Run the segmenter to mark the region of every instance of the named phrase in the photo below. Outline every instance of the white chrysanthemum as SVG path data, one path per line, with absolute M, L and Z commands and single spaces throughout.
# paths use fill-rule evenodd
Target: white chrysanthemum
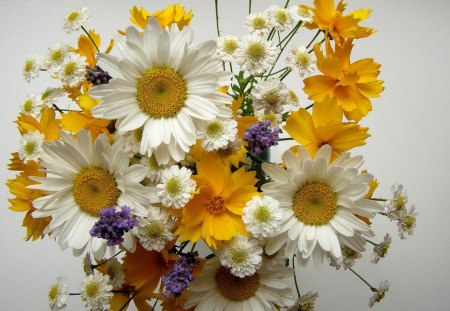
M 158 190 L 157 194 L 162 200 L 163 205 L 172 207 L 178 209 L 184 207 L 186 203 L 190 200 L 192 194 L 195 190 L 196 186 L 196 182 L 191 179 L 192 172 L 188 169 L 184 167 L 179 168 L 177 164 L 163 170 L 160 182 L 157 186 Z
M 271 68 L 276 61 L 279 50 L 273 43 L 273 41 L 268 41 L 261 36 L 254 34 L 250 34 L 243 37 L 239 43 L 239 46 L 235 53 L 235 58 L 242 70 L 246 70 L 253 74 L 260 74 Z
M 406 239 L 408 235 L 412 235 L 416 226 L 416 217 L 418 213 L 416 212 L 415 211 L 415 207 L 413 204 L 410 208 L 410 210 L 406 212 L 397 220 L 397 224 L 400 238 L 402 239 Z
M 356 260 L 362 257 L 362 255 L 360 252 L 356 251 L 349 247 L 345 245 L 346 246 L 341 247 L 342 257 L 342 265 L 345 271 L 346 270 L 354 266 Z
M 289 9 L 292 19 L 296 22 L 302 21 L 302 24 L 309 23 L 313 22 L 313 12 L 307 6 L 301 5 L 294 5 Z
M 280 226 L 284 219 L 283 214 L 280 208 L 279 202 L 270 196 L 264 196 L 261 198 L 258 196 L 254 196 L 252 200 L 246 203 L 246 205 L 243 210 L 242 218 L 247 230 L 256 238 L 266 238 L 277 232 L 280 228 Z
M 292 25 L 293 21 L 291 16 L 289 10 L 280 7 L 276 5 L 272 5 L 267 11 L 267 13 L 271 21 L 271 23 L 275 29 L 281 32 L 288 28 Z
M 61 131 L 61 140 L 53 142 L 45 141 L 42 145 L 44 152 L 42 165 L 45 167 L 46 177 L 33 177 L 39 183 L 28 187 L 44 191 L 47 195 L 33 200 L 33 205 L 37 210 L 33 213 L 33 217 L 41 218 L 51 216 L 51 220 L 44 233 L 51 233 L 51 237 L 56 238 L 63 250 L 67 247 L 73 248 L 75 255 L 80 256 L 89 243 L 96 258 L 103 258 L 107 244 L 107 240 L 90 236 L 89 231 L 98 220 L 100 210 L 114 206 L 130 206 L 132 215 L 143 216 L 147 213 L 145 205 L 152 201 L 158 201 L 157 196 L 139 182 L 145 178 L 145 168 L 139 164 L 129 166 L 129 159 L 126 153 L 122 151 L 123 145 L 117 140 L 112 146 L 105 135 L 100 135 L 93 143 L 89 132 L 81 130 L 76 137 Z M 131 233 L 127 232 L 121 245 L 128 250 L 133 250 L 135 245 Z
M 392 241 L 391 237 L 387 232 L 382 242 L 381 241 L 378 245 L 374 246 L 373 251 L 371 262 L 375 264 L 380 260 L 380 259 L 385 257 Z
M 33 116 L 31 117 L 37 118 L 41 113 L 43 106 L 43 101 L 41 100 L 41 96 L 36 94 L 29 94 L 25 100 L 22 103 L 20 107 L 21 108 L 20 110 L 22 114 Z
M 140 143 L 142 139 L 143 128 L 139 128 L 132 131 L 121 134 L 123 135 L 118 135 L 119 139 L 123 140 L 124 149 L 123 150 L 127 153 L 130 158 L 134 157 L 134 155 L 138 154 L 140 149 Z
M 222 36 L 217 39 L 217 54 L 219 58 L 223 61 L 233 62 L 234 58 L 234 53 L 238 47 L 238 38 L 234 36 L 228 35 L 224 36 Z
M 199 132 L 202 141 L 201 145 L 205 150 L 209 152 L 227 147 L 229 143 L 236 140 L 236 136 L 238 132 L 237 127 L 237 122 L 232 119 L 228 120 L 214 120 L 210 122 L 206 122 Z
M 290 95 L 287 86 L 278 79 L 274 78 L 270 78 L 266 80 L 262 80 L 255 86 L 251 92 L 252 97 L 253 101 L 253 106 L 254 110 L 259 110 L 263 109 L 266 114 L 268 114 L 271 112 L 278 113 L 282 113 L 285 105 L 290 101 Z
M 124 271 L 122 266 L 116 258 L 113 258 L 104 264 L 104 273 L 108 275 L 110 279 L 109 284 L 114 288 L 121 288 L 125 282 L 125 276 Z
M 156 160 L 155 154 L 150 157 L 142 156 L 141 160 L 141 164 L 146 168 L 146 176 L 149 180 L 151 182 L 156 184 L 160 182 L 162 174 L 164 170 L 165 169 L 172 165 L 174 163 L 169 162 L 170 165 L 160 165 Z
M 313 258 L 316 266 L 320 266 L 323 262 L 324 255 L 329 252 L 336 258 L 342 258 L 341 246 L 346 245 L 354 250 L 363 252 L 365 241 L 362 235 L 372 236 L 372 232 L 367 224 L 355 216 L 373 217 L 375 213 L 382 212 L 382 206 L 375 201 L 363 198 L 369 190 L 369 184 L 373 179 L 372 175 L 358 172 L 363 162 L 362 156 L 350 157 L 349 153 L 344 153 L 330 163 L 332 148 L 328 145 L 324 145 L 318 151 L 314 159 L 311 159 L 309 152 L 303 148 L 299 148 L 297 157 L 290 149 L 284 153 L 283 158 L 286 165 L 286 169 L 279 165 L 263 163 L 262 168 L 272 181 L 262 186 L 263 194 L 272 196 L 279 201 L 284 214 L 285 220 L 278 235 L 269 239 L 265 249 L 269 256 L 286 244 L 285 256 L 290 259 L 295 253 L 301 264 L 305 264 L 314 252 Z
M 67 282 L 67 278 L 65 277 L 58 277 L 55 283 L 51 285 L 51 286 L 48 293 L 49 302 L 49 306 L 50 310 L 54 311 L 58 311 L 63 310 L 66 308 L 66 302 L 69 295 L 68 291 Z
M 169 213 L 164 209 L 157 207 L 150 208 L 146 217 L 139 220 L 138 231 L 139 240 L 142 246 L 146 249 L 150 251 L 154 250 L 157 251 L 161 251 L 169 241 L 173 240 L 174 238 L 172 231 L 175 226 L 175 222 L 171 218 Z
M 389 290 L 390 284 L 388 281 L 384 281 L 380 283 L 379 287 L 372 297 L 370 298 L 369 303 L 369 307 L 373 307 L 374 304 L 381 301 L 385 296 L 386 292 Z
M 230 311 L 240 310 L 244 311 L 267 310 L 276 310 L 275 305 L 282 307 L 288 306 L 294 303 L 296 295 L 289 285 L 291 281 L 293 271 L 291 268 L 280 265 L 275 267 L 262 265 L 255 274 L 241 278 L 232 274 L 228 268 L 221 266 L 218 258 L 213 258 L 206 263 L 201 275 L 190 284 L 190 291 L 188 299 L 184 306 L 187 309 L 196 306 L 195 311 L 209 311 L 213 310 Z
M 111 291 L 114 288 L 109 283 L 110 279 L 108 275 L 97 273 L 97 274 L 86 276 L 83 280 L 80 289 L 80 293 L 84 306 L 88 310 L 109 310 L 109 301 L 113 294 Z
M 58 70 L 61 66 L 67 56 L 71 51 L 71 49 L 69 45 L 65 44 L 58 44 L 53 47 L 48 49 L 50 50 L 49 51 L 46 56 L 44 62 L 44 67 L 52 72 L 54 72 Z
M 89 275 L 94 274 L 93 266 L 90 253 L 88 251 L 83 259 L 83 269 L 86 275 Z
M 39 76 L 39 72 L 42 66 L 40 58 L 34 55 L 31 55 L 26 58 L 23 68 L 23 75 L 26 81 L 29 82 L 33 79 Z
M 282 115 L 280 114 L 275 113 L 272 111 L 267 114 L 265 113 L 264 109 L 262 109 L 255 112 L 255 116 L 257 117 L 260 122 L 270 121 L 271 123 L 271 128 L 274 128 L 279 127 L 282 121 Z
M 262 259 L 261 255 L 263 251 L 257 240 L 243 236 L 239 234 L 230 241 L 224 243 L 219 252 L 219 258 L 222 265 L 223 266 L 230 269 L 230 272 L 234 275 L 242 278 L 246 276 L 252 276 L 261 265 Z
M 56 73 L 64 86 L 75 87 L 81 83 L 86 80 L 87 66 L 86 58 L 78 54 L 70 53 L 64 60 Z
M 99 53 L 99 61 L 118 72 L 109 83 L 97 86 L 90 90 L 91 95 L 99 97 L 103 103 L 93 108 L 92 112 L 95 117 L 110 119 L 118 119 L 116 126 L 119 132 L 123 133 L 144 126 L 140 150 L 141 154 L 149 156 L 155 154 L 158 164 L 167 164 L 171 158 L 177 162 L 183 160 L 185 153 L 196 143 L 199 120 L 209 121 L 219 117 L 228 118 L 232 112 L 226 106 L 230 101 L 230 96 L 216 91 L 223 79 L 229 75 L 221 70 L 221 61 L 215 56 L 216 42 L 208 41 L 199 45 L 192 45 L 193 35 L 191 28 L 185 27 L 180 32 L 176 26 L 163 30 L 154 18 L 150 18 L 143 35 L 134 27 L 127 28 L 125 40 L 117 42 L 123 54 L 121 58 Z
M 24 134 L 20 142 L 19 153 L 19 158 L 26 163 L 29 161 L 33 161 L 37 162 L 41 160 L 43 151 L 42 146 L 45 136 L 41 132 L 37 131 L 31 131 L 25 134 Z
M 247 27 L 250 33 L 252 33 L 256 35 L 267 35 L 273 27 L 272 23 L 270 18 L 266 12 L 262 12 L 264 13 L 257 13 L 251 14 L 246 17 L 245 24 Z
M 286 63 L 288 67 L 298 73 L 302 77 L 312 74 L 316 69 L 316 62 L 314 58 L 308 52 L 304 46 L 299 47 L 293 46 L 290 51 L 286 59 Z
M 55 87 L 57 88 L 52 87 L 48 87 L 45 91 L 40 94 L 41 99 L 44 106 L 48 108 L 53 108 L 53 105 L 57 103 L 59 97 L 63 96 L 65 93 L 64 89 L 60 87 Z
M 82 8 L 69 12 L 69 13 L 65 18 L 63 28 L 67 33 L 70 33 L 76 31 L 81 28 L 81 27 L 85 21 L 86 22 L 89 18 L 88 9 L 86 8 Z
M 403 186 L 404 185 L 398 184 L 394 184 L 391 188 L 393 195 L 393 199 L 386 201 L 387 215 L 389 219 L 393 220 L 397 220 L 405 216 L 406 210 L 406 204 L 408 201 L 408 197 L 406 191 Z
M 318 297 L 318 293 L 316 292 L 312 292 L 310 291 L 305 294 L 301 295 L 301 296 L 294 305 L 290 307 L 287 311 L 314 311 L 315 303 L 315 302 Z

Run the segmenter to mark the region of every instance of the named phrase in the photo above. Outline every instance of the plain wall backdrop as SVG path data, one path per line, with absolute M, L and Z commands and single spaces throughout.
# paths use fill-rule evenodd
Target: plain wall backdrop
M 419 213 L 415 235 L 403 241 L 398 238 L 396 226 L 379 215 L 375 220 L 376 241 L 380 241 L 386 231 L 392 232 L 393 240 L 388 256 L 376 265 L 370 263 L 371 248 L 362 260 L 358 261 L 355 268 L 376 286 L 383 280 L 389 280 L 393 285 L 384 300 L 375 306 L 373 310 L 396 311 L 425 310 L 435 311 L 450 310 L 449 225 L 449 205 L 450 111 L 450 41 L 447 34 L 450 29 L 450 0 L 419 1 L 415 0 L 378 1 L 362 0 L 349 0 L 348 12 L 360 7 L 373 9 L 372 16 L 362 24 L 379 30 L 369 38 L 357 40 L 351 60 L 372 57 L 382 65 L 380 78 L 385 81 L 382 97 L 373 101 L 374 110 L 361 123 L 370 128 L 371 137 L 367 140 L 367 145 L 354 150 L 353 154 L 363 154 L 366 160 L 365 166 L 380 182 L 377 197 L 390 197 L 390 185 L 398 182 L 403 183 L 408 191 L 409 201 L 415 204 Z M 10 195 L 4 182 L 14 174 L 6 169 L 11 152 L 17 151 L 20 137 L 13 122 L 19 113 L 19 106 L 27 93 L 39 92 L 54 82 L 45 75 L 29 84 L 24 81 L 21 71 L 25 58 L 31 54 L 42 55 L 56 43 L 65 42 L 75 46 L 79 33 L 67 35 L 62 29 L 63 18 L 70 10 L 87 6 L 92 17 L 85 27 L 96 29 L 102 36 L 104 43 L 117 34 L 116 29 L 123 29 L 129 25 L 129 9 L 134 5 L 146 7 L 150 12 L 164 8 L 171 2 L 164 0 L 132 1 L 65 1 L 57 0 L 35 1 L 12 1 L 0 0 L 0 74 L 1 132 L 0 241 L 0 310 L 46 310 L 49 285 L 60 275 L 68 275 L 70 291 L 77 292 L 83 275 L 81 258 L 74 258 L 70 250 L 61 251 L 55 241 L 46 238 L 35 242 L 27 242 L 23 239 L 25 232 L 21 225 L 23 214 L 8 210 Z M 368 309 L 369 289 L 350 272 L 325 266 L 318 272 L 311 265 L 299 272 L 300 290 L 304 293 L 310 290 L 320 292 L 315 310 L 359 311 Z M 192 22 L 196 42 L 216 38 L 214 0 L 179 1 L 196 14 Z M 247 12 L 248 0 L 219 0 L 221 29 L 223 34 L 243 35 L 246 31 L 243 23 Z M 264 10 L 272 4 L 283 5 L 285 0 L 253 0 L 253 12 Z M 292 74 L 286 82 L 290 87 L 300 91 L 303 86 L 303 82 Z M 82 310 L 79 297 L 69 297 L 68 310 Z M 298 44 L 307 43 L 313 32 L 301 32 L 293 41 Z M 272 154 L 276 161 L 287 145 L 284 141 Z M 307 107 L 308 103 L 302 96 L 301 105 Z M 290 5 L 300 3 L 292 0 Z

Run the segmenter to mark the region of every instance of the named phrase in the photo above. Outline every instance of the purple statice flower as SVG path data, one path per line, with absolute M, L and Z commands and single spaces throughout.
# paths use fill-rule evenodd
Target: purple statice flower
M 108 72 L 103 70 L 100 66 L 96 65 L 95 67 L 88 67 L 87 70 L 87 81 L 91 82 L 94 86 L 104 84 L 108 84 L 110 79 L 112 79 L 112 78 L 108 73 Z
M 122 206 L 120 211 L 116 211 L 115 207 L 107 208 L 100 211 L 100 217 L 98 221 L 93 226 L 90 231 L 91 236 L 101 238 L 108 240 L 107 245 L 110 246 L 117 245 L 124 241 L 123 235 L 134 227 L 138 225 L 138 219 L 131 216 L 130 212 L 130 208 L 127 206 Z
M 270 120 L 263 122 L 259 122 L 252 125 L 244 134 L 244 140 L 249 142 L 250 148 L 256 153 L 260 153 L 271 146 L 278 145 L 279 133 L 279 128 L 272 129 Z
M 163 276 L 161 280 L 165 287 L 165 291 L 163 293 L 166 298 L 168 298 L 172 295 L 178 298 L 182 293 L 194 279 L 193 271 L 196 260 L 195 258 L 196 254 L 194 253 L 188 253 L 186 254 L 182 254 L 172 269 Z

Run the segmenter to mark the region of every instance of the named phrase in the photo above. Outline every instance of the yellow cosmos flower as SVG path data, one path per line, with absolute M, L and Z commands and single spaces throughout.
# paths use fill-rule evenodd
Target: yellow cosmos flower
M 332 159 L 334 159 L 342 153 L 351 149 L 365 144 L 365 139 L 371 136 L 367 132 L 369 128 L 362 127 L 355 123 L 342 123 L 343 112 L 342 108 L 338 106 L 335 99 L 330 101 L 327 96 L 326 100 L 314 104 L 312 114 L 312 116 L 307 110 L 302 108 L 298 111 L 293 111 L 287 119 L 284 128 L 290 136 L 305 147 L 313 157 L 322 146 L 328 143 L 332 148 Z
M 246 203 L 258 194 L 255 185 L 257 181 L 254 171 L 247 173 L 243 167 L 232 173 L 229 166 L 224 166 L 222 162 L 210 155 L 209 155 L 197 162 L 197 170 L 198 174 L 192 178 L 197 182 L 197 189 L 192 198 L 183 209 L 183 216 L 181 224 L 175 233 L 181 235 L 179 240 L 195 242 L 203 238 L 208 245 L 216 249 L 219 241 L 229 240 L 239 233 L 247 235 L 241 216 Z
M 46 140 L 53 141 L 59 138 L 59 133 L 61 126 L 61 120 L 56 118 L 54 110 L 51 108 L 44 108 L 39 121 L 33 117 L 29 115 L 25 115 L 21 114 L 16 121 L 19 131 L 22 136 L 30 131 L 38 131 L 44 135 Z
M 211 152 L 207 152 L 201 145 L 201 140 L 197 140 L 196 144 L 190 149 L 190 154 L 196 161 L 202 158 L 204 158 L 207 154 L 211 154 L 213 156 L 224 163 L 222 164 L 228 166 L 232 165 L 236 168 L 239 168 L 239 163 L 245 163 L 245 156 L 247 151 L 243 142 L 241 143 L 237 142 L 236 146 L 232 145 L 226 149 L 215 150 Z
M 99 47 L 101 46 L 101 40 L 100 35 L 93 30 L 89 30 L 89 34 L 92 40 L 86 35 L 81 34 L 78 40 L 78 49 L 76 49 L 76 52 L 81 55 L 86 57 L 88 63 L 90 67 L 94 67 L 97 61 L 96 58 L 96 53 L 98 52 L 96 46 Z M 114 41 L 115 40 L 111 39 L 109 45 L 103 53 L 109 54 L 114 45 Z M 91 41 L 93 40 L 95 44 Z
M 305 85 L 304 90 L 311 100 L 318 102 L 323 101 L 327 96 L 337 100 L 337 104 L 343 108 L 345 115 L 348 119 L 358 121 L 372 110 L 372 106 L 369 98 L 376 98 L 385 89 L 382 85 L 383 81 L 377 79 L 379 72 L 380 64 L 374 62 L 373 59 L 367 58 L 350 63 L 350 54 L 353 46 L 351 39 L 344 42 L 342 47 L 336 46 L 335 50 L 332 49 L 328 40 L 326 44 L 327 55 L 325 56 L 320 49 L 319 44 L 313 48 L 317 58 L 317 68 L 324 74 L 309 77 L 304 80 Z
M 193 15 L 192 11 L 186 12 L 183 5 L 181 7 L 179 3 L 174 5 L 169 5 L 166 9 L 159 11 L 153 12 L 151 14 L 142 7 L 139 9 L 135 6 L 130 10 L 131 14 L 130 20 L 136 25 L 142 29 L 144 29 L 147 24 L 148 20 L 150 16 L 154 16 L 158 21 L 162 28 L 165 28 L 166 26 L 170 27 L 174 24 L 176 24 L 180 30 L 185 26 L 189 25 Z
M 314 8 L 310 8 L 314 14 L 312 23 L 305 24 L 310 29 L 318 28 L 325 31 L 325 37 L 331 35 L 338 45 L 342 45 L 344 37 L 350 39 L 367 37 L 376 31 L 371 28 L 362 27 L 357 24 L 362 21 L 368 18 L 371 12 L 369 9 L 359 9 L 349 14 L 345 15 L 343 14 L 347 4 L 341 0 L 338 4 L 336 8 L 333 0 L 314 0 Z

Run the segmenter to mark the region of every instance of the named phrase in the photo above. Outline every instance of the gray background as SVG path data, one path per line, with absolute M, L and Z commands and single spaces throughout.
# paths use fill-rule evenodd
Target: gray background
M 379 241 L 387 230 L 393 233 L 393 244 L 388 256 L 377 265 L 371 265 L 367 255 L 354 267 L 376 286 L 386 278 L 393 284 L 386 298 L 373 310 L 448 310 L 450 306 L 449 287 L 450 283 L 448 227 L 449 216 L 448 189 L 450 184 L 448 160 L 450 156 L 449 144 L 450 62 L 449 58 L 450 2 L 446 0 L 423 1 L 409 0 L 384 1 L 352 0 L 348 11 L 361 7 L 374 9 L 371 18 L 362 24 L 379 29 L 371 38 L 358 40 L 351 59 L 372 57 L 382 65 L 381 79 L 385 80 L 385 90 L 381 98 L 373 101 L 374 110 L 362 123 L 370 128 L 371 137 L 367 145 L 354 151 L 365 156 L 365 165 L 380 181 L 378 196 L 389 197 L 391 183 L 402 182 L 407 189 L 410 201 L 416 204 L 419 214 L 416 234 L 403 242 L 397 237 L 395 225 L 378 216 L 373 227 Z M 1 146 L 1 181 L 14 177 L 6 168 L 10 152 L 17 150 L 20 137 L 13 123 L 19 111 L 19 106 L 27 92 L 39 92 L 53 82 L 45 76 L 28 84 L 22 79 L 21 70 L 26 56 L 33 53 L 44 55 L 48 47 L 60 42 L 75 44 L 78 34 L 67 35 L 62 29 L 63 17 L 72 9 L 87 6 L 93 18 L 86 27 L 96 29 L 102 36 L 104 43 L 120 29 L 128 26 L 129 10 L 133 4 L 144 6 L 150 11 L 162 9 L 170 1 L 55 1 L 10 1 L 0 0 L 0 58 Z M 81 258 L 74 258 L 70 251 L 61 252 L 54 241 L 46 239 L 35 242 L 23 241 L 24 230 L 21 226 L 23 214 L 9 212 L 7 198 L 11 197 L 2 181 L 0 185 L 0 246 L 0 310 L 46 310 L 48 287 L 58 275 L 68 275 L 70 291 L 77 291 L 82 277 Z M 371 294 L 367 287 L 349 272 L 339 271 L 326 267 L 318 272 L 311 266 L 299 272 L 300 288 L 302 292 L 311 290 L 320 292 L 316 310 L 360 311 L 368 309 L 367 304 Z M 213 0 L 180 1 L 195 12 L 192 24 L 197 42 L 216 37 Z M 220 5 L 222 33 L 241 35 L 245 32 L 243 23 L 247 10 L 247 0 L 221 0 Z M 254 11 L 266 9 L 272 3 L 283 5 L 283 0 L 254 0 Z M 81 304 L 78 297 L 70 297 L 68 310 L 81 310 Z M 302 89 L 302 82 L 292 75 L 286 82 L 297 90 Z M 308 42 L 312 33 L 301 32 L 294 41 L 300 44 Z M 274 161 L 287 144 L 274 151 Z M 310 104 L 303 99 L 303 106 Z

